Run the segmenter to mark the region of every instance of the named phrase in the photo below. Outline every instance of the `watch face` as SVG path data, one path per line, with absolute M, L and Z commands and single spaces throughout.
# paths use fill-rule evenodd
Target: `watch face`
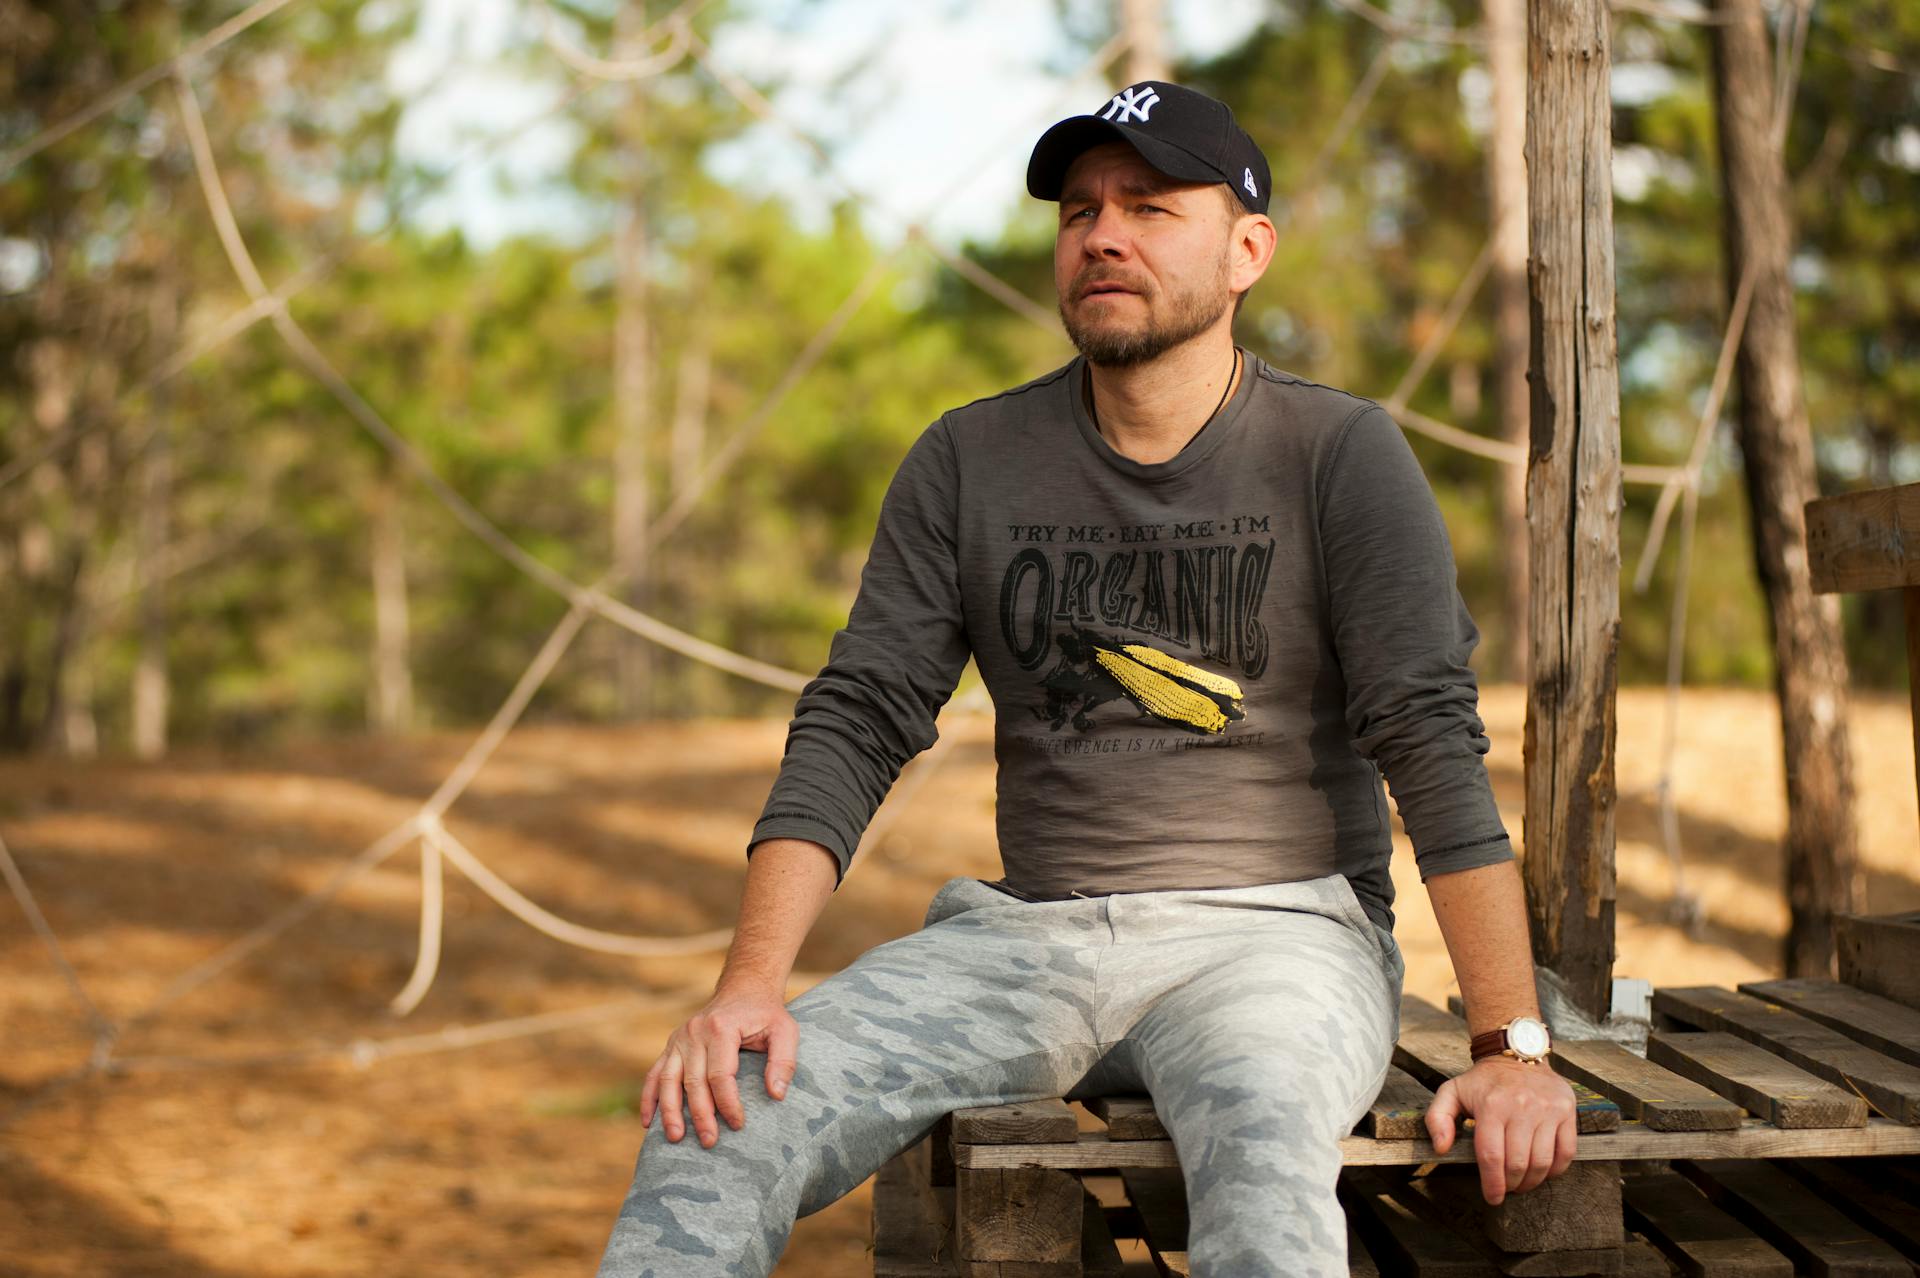
M 1507 1028 L 1507 1040 L 1510 1047 L 1520 1055 L 1532 1057 L 1545 1056 L 1549 1050 L 1550 1041 L 1546 1027 L 1539 1021 L 1525 1017 L 1515 1019 Z

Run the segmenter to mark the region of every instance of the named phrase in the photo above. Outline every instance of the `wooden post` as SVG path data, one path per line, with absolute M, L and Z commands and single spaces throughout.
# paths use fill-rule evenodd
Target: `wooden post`
M 1622 507 L 1611 183 L 1609 8 L 1604 0 L 1529 0 L 1526 144 L 1529 179 L 1530 443 L 1527 479 L 1529 538 L 1529 686 L 1523 750 L 1525 771 L 1524 860 L 1535 960 L 1563 978 L 1578 1006 L 1601 1018 L 1610 1010 L 1615 898 L 1615 711 L 1619 625 L 1619 514 Z
M 1884 488 L 1876 488 L 1808 501 L 1802 511 L 1809 589 L 1816 594 L 1889 589 L 1903 591 L 1906 611 L 1906 640 L 1916 759 L 1916 793 L 1920 796 L 1920 483 Z

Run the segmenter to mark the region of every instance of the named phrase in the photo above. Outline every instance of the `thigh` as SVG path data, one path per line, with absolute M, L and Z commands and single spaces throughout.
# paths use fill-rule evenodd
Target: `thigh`
M 738 1160 L 739 1170 L 717 1174 L 765 1181 L 771 1173 L 794 1180 L 798 1215 L 818 1210 L 852 1189 L 951 1109 L 1057 1095 L 1086 1069 L 1095 1054 L 1090 1025 L 1091 961 L 1076 960 L 1076 946 L 1055 942 L 1029 919 L 996 917 L 998 906 L 986 901 L 867 951 L 787 1004 L 799 1030 L 795 1071 L 783 1099 L 773 1100 L 765 1090 L 766 1052 L 743 1048 L 736 1079 L 746 1122 L 738 1132 L 723 1122 L 713 1150 L 703 1149 L 691 1135 L 670 1143 L 655 1123 L 645 1142 L 684 1173 Z
M 1339 1143 L 1377 1093 L 1390 1059 L 1397 1021 L 1398 983 L 1373 939 L 1321 914 L 1289 914 L 1210 946 L 1195 937 L 1178 942 L 1181 976 L 1142 1014 L 1128 1036 L 1139 1073 L 1177 1148 L 1190 1203 L 1194 1273 L 1242 1276 L 1344 1272 L 1345 1233 L 1334 1189 L 1340 1166 Z

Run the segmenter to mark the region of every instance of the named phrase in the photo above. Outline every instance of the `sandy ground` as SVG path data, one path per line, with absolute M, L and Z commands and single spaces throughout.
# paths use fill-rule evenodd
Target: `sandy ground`
M 124 1076 L 45 1086 L 87 1059 L 92 1040 L 76 999 L 10 900 L 0 905 L 0 1272 L 11 1278 L 494 1274 L 547 1278 L 591 1274 L 630 1176 L 641 1133 L 632 1106 L 640 1079 L 669 1030 L 696 1004 L 684 995 L 561 1032 L 356 1063 L 338 1048 L 712 983 L 719 957 L 645 961 L 589 953 L 533 932 L 449 870 L 445 949 L 436 986 L 408 1018 L 386 1010 L 412 968 L 419 927 L 418 855 L 407 848 L 282 937 L 123 1035 Z M 337 740 L 263 756 L 184 755 L 159 765 L 8 762 L 0 774 L 0 827 L 94 1004 L 116 1021 L 148 1005 L 183 973 L 322 882 L 364 845 L 410 814 L 454 764 L 467 738 L 449 734 L 397 743 Z M 622 932 L 674 936 L 732 923 L 744 863 L 742 848 L 782 753 L 785 720 L 698 722 L 620 731 L 538 727 L 517 731 L 448 820 L 466 845 L 539 903 L 581 924 Z M 1676 770 L 1687 887 L 1705 911 L 1692 934 L 1671 922 L 1675 875 L 1661 844 L 1656 799 L 1664 693 L 1630 688 L 1619 698 L 1619 972 L 1667 983 L 1734 982 L 1773 973 L 1786 914 L 1778 886 L 1784 813 L 1777 721 L 1764 694 L 1697 690 L 1683 699 Z M 993 761 L 986 723 L 949 717 L 953 752 L 857 864 L 799 958 L 803 973 L 831 973 L 871 946 L 917 927 L 931 894 L 952 874 L 998 875 L 991 820 Z M 1920 909 L 1912 736 L 1905 697 L 1856 698 L 1850 713 L 1869 911 Z M 869 1194 L 865 1187 L 798 1225 L 778 1273 L 794 1278 L 865 1273 Z M 1515 842 L 1521 834 L 1523 690 L 1498 684 L 1483 691 L 1492 773 Z M 1402 841 L 1398 932 L 1410 962 L 1410 989 L 1438 1000 L 1452 987 L 1449 965 Z M 212 1066 L 202 1059 L 295 1050 L 310 1057 Z

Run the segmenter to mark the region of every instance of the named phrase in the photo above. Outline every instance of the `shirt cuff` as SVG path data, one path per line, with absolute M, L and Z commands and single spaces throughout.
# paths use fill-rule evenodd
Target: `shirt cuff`
M 1422 882 L 1435 875 L 1452 873 L 1517 859 L 1509 835 L 1503 831 L 1496 835 L 1462 844 L 1451 845 L 1423 852 L 1416 850 L 1416 861 Z

